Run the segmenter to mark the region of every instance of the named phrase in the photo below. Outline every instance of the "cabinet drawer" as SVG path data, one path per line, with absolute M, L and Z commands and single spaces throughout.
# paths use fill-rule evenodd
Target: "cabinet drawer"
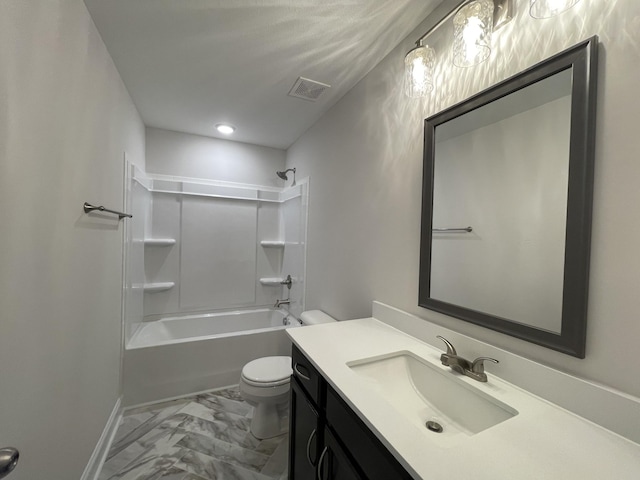
M 345 403 L 335 391 L 330 387 L 327 387 L 326 414 L 327 423 L 344 445 L 348 446 L 351 457 L 369 480 L 401 480 L 413 478 L 409 474 L 369 429 Z
M 292 353 L 292 363 L 293 375 L 298 381 L 315 405 L 321 408 L 322 406 L 320 400 L 322 398 L 321 383 L 321 376 L 311 363 L 297 347 L 293 344 Z

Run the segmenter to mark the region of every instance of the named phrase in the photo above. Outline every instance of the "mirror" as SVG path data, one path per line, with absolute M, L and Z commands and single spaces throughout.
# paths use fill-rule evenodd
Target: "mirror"
M 585 346 L 594 151 L 597 38 L 594 37 L 427 119 L 425 125 L 422 226 L 419 295 L 420 306 L 536 343 L 583 359 Z

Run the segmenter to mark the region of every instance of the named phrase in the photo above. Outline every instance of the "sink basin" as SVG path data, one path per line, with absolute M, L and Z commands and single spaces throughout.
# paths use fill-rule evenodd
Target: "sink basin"
M 516 410 L 482 391 L 469 385 L 455 374 L 442 369 L 438 366 L 407 351 L 401 351 L 382 356 L 353 361 L 346 363 L 366 384 L 389 403 L 395 410 L 429 435 L 438 435 L 438 439 L 446 443 L 474 435 L 511 418 L 518 414 Z M 434 422 L 427 429 L 426 422 Z

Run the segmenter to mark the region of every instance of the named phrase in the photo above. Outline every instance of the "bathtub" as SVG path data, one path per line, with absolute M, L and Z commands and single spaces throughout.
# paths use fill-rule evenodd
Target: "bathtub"
M 286 310 L 258 309 L 163 318 L 156 321 L 143 323 L 136 330 L 125 348 L 123 366 L 123 406 L 131 406 L 158 401 L 188 394 L 238 384 L 242 367 L 248 362 L 259 357 L 274 355 L 290 355 L 291 344 L 284 330 L 300 325 L 294 319 L 290 323 Z

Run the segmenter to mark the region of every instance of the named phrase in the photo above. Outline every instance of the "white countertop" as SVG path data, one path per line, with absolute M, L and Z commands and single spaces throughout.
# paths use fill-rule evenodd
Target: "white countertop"
M 640 445 L 631 441 L 525 391 L 492 375 L 490 364 L 487 369 L 489 382 L 481 383 L 456 373 L 440 364 L 440 351 L 373 318 L 369 318 L 298 328 L 287 329 L 287 333 L 334 388 L 414 478 L 455 478 L 459 480 L 530 480 L 552 479 L 575 480 L 640 480 Z M 494 426 L 449 445 L 439 444 L 437 436 L 413 424 L 373 390 L 367 381 L 354 372 L 346 363 L 400 351 L 407 351 L 427 360 L 472 386 L 517 410 L 518 415 Z

